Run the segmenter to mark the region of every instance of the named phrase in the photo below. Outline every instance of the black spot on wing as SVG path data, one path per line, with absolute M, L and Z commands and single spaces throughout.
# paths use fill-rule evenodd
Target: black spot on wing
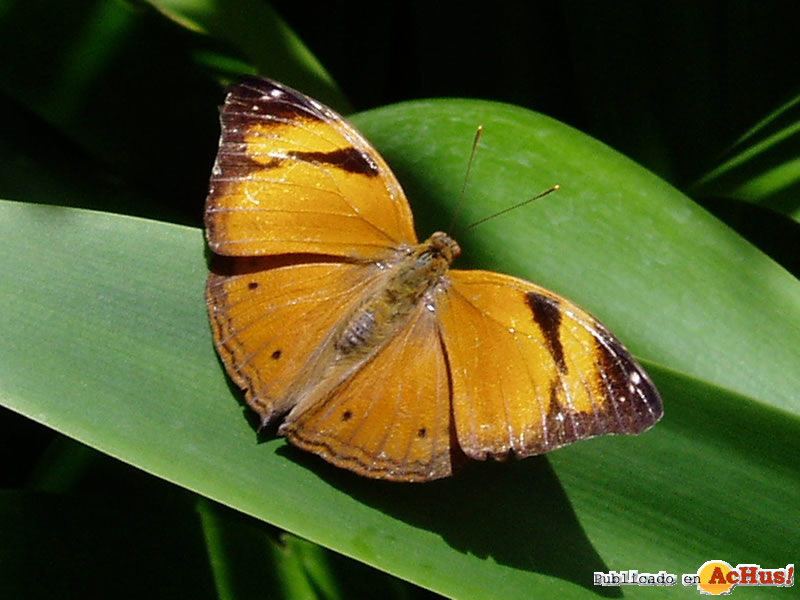
M 527 292 L 526 301 L 531 310 L 535 322 L 540 329 L 544 337 L 547 348 L 561 374 L 566 374 L 568 370 L 560 337 L 561 311 L 559 304 L 555 299 L 533 292 Z

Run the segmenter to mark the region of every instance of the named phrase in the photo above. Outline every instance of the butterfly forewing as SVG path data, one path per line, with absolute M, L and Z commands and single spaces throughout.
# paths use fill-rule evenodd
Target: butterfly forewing
M 486 271 L 450 271 L 448 293 L 441 295 L 437 307 L 446 351 L 452 370 L 454 419 L 460 445 L 467 455 L 474 458 L 502 457 L 512 451 L 519 456 L 543 453 L 576 441 L 606 433 L 641 433 L 659 420 L 663 412 L 660 396 L 647 375 L 617 339 L 591 315 L 570 302 L 545 289 L 520 279 Z
M 205 215 L 207 235 L 211 249 L 218 254 L 241 256 L 309 252 L 365 259 L 382 257 L 388 248 L 416 242 L 412 215 L 401 188 L 383 160 L 357 131 L 332 110 L 290 88 L 262 78 L 250 77 L 230 87 L 221 114 L 222 133 L 216 162 L 213 168 Z

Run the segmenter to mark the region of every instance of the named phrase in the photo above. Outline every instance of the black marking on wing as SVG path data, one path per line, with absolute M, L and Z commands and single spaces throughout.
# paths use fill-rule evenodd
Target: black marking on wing
M 364 175 L 368 177 L 377 177 L 380 173 L 378 166 L 364 153 L 354 147 L 350 147 L 328 152 L 291 152 L 288 156 L 304 161 L 319 164 L 327 164 L 348 172 L 356 174 Z
M 598 414 L 594 412 L 583 412 L 572 410 L 560 399 L 563 390 L 560 383 L 560 378 L 556 377 L 551 383 L 550 390 L 550 405 L 548 410 L 544 429 L 545 434 L 540 447 L 536 448 L 536 453 L 548 452 L 570 444 L 576 441 L 608 433 L 613 430 L 608 425 L 604 414 Z
M 598 366 L 597 375 L 599 379 L 600 388 L 606 390 L 607 398 L 607 411 L 615 413 L 619 430 L 628 433 L 638 433 L 646 430 L 656 423 L 663 414 L 663 403 L 657 390 L 647 374 L 622 344 L 607 330 L 603 329 L 600 336 L 596 338 L 596 358 Z
M 543 334 L 547 348 L 553 359 L 560 373 L 566 374 L 568 370 L 560 337 L 561 309 L 557 300 L 534 292 L 525 293 L 527 303 L 531 310 L 535 322 Z

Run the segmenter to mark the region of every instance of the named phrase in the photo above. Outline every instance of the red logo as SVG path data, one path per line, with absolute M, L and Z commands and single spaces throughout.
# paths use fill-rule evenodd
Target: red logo
M 763 569 L 757 564 L 738 564 L 735 568 L 723 560 L 710 560 L 703 564 L 697 572 L 697 588 L 701 593 L 715 595 L 730 594 L 735 586 L 762 586 L 789 587 L 794 585 L 794 564 L 788 564 L 785 568 Z

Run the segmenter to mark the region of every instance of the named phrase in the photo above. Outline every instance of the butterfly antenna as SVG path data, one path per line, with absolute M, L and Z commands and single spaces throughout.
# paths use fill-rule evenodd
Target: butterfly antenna
M 514 205 L 495 213 L 489 215 L 477 221 L 472 223 L 464 228 L 464 232 L 468 231 L 476 226 L 513 210 L 515 210 L 532 202 L 542 198 L 559 189 L 560 189 L 560 185 L 557 184 L 549 189 L 533 197 Z
M 476 153 L 479 142 L 483 132 L 483 125 L 478 125 L 471 151 L 464 179 L 455 213 L 452 220 L 448 231 L 453 231 L 454 228 L 460 214 L 464 201 L 465 191 Z

